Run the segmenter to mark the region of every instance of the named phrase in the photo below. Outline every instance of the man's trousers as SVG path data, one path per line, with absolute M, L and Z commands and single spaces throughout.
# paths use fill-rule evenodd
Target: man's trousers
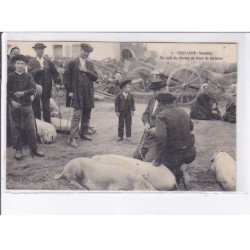
M 11 128 L 12 140 L 13 149 L 20 150 L 22 149 L 22 135 L 21 131 L 22 127 L 24 128 L 26 133 L 26 137 L 31 150 L 36 150 L 37 148 L 37 140 L 36 131 L 35 120 L 33 112 L 32 107 L 31 105 L 22 107 L 17 109 L 14 109 L 10 104 L 9 107 L 9 112 Z
M 88 132 L 90 119 L 91 117 L 91 111 L 92 109 L 88 107 L 85 107 L 81 109 L 74 109 L 71 124 L 71 129 L 70 134 L 71 132 L 71 138 L 78 138 L 83 136 L 87 134 Z M 79 131 L 79 128 L 80 123 L 81 121 L 81 127 Z
M 47 96 L 43 96 L 42 94 L 41 98 L 35 98 L 32 105 L 33 107 L 35 119 L 36 118 L 41 120 L 41 114 L 40 99 L 42 103 L 43 117 L 44 121 L 47 122 L 51 123 L 50 106 L 50 98 Z

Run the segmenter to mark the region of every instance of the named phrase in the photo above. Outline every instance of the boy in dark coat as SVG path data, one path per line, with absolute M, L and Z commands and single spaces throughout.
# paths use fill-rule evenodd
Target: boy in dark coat
M 157 116 L 156 121 L 156 135 L 157 139 L 156 144 L 156 156 L 153 163 L 156 166 L 163 164 L 169 168 L 176 176 L 177 183 L 182 179 L 186 188 L 187 188 L 190 177 L 186 170 L 185 166 L 181 165 L 190 163 L 196 158 L 196 150 L 194 146 L 195 140 L 194 136 L 192 133 L 193 128 L 193 124 L 187 113 L 182 109 L 173 105 L 174 97 L 169 93 L 160 93 L 156 98 L 159 102 L 163 109 Z
M 44 155 L 42 152 L 38 151 L 37 144 L 37 140 L 35 124 L 35 120 L 32 108 L 31 101 L 31 95 L 34 95 L 36 91 L 36 86 L 33 78 L 31 74 L 25 72 L 25 68 L 27 60 L 25 56 L 19 55 L 15 57 L 14 56 L 13 60 L 15 67 L 15 71 L 8 75 L 7 88 L 7 92 L 9 111 L 11 128 L 12 138 L 12 144 L 14 149 L 16 150 L 15 157 L 19 161 L 22 157 L 21 132 L 22 121 L 27 134 L 26 134 L 29 143 L 31 154 L 36 156 L 43 157 Z
M 131 85 L 132 81 L 130 80 L 125 80 L 120 84 L 120 88 L 123 90 L 118 94 L 117 94 L 115 102 L 115 110 L 116 114 L 119 118 L 118 131 L 118 137 L 117 141 L 121 141 L 123 140 L 124 132 L 124 122 L 126 125 L 126 136 L 129 141 L 131 137 L 131 134 L 132 117 L 134 114 L 135 109 L 134 98 L 132 94 L 130 93 L 131 89 Z

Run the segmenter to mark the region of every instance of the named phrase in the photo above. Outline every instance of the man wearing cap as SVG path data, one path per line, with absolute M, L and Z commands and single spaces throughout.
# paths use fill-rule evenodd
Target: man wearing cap
M 88 132 L 91 112 L 91 109 L 94 108 L 94 91 L 93 82 L 97 80 L 98 76 L 93 63 L 88 59 L 89 55 L 93 50 L 92 46 L 88 44 L 84 43 L 80 47 L 80 55 L 76 58 L 69 62 L 65 70 L 63 77 L 64 84 L 70 96 L 73 97 L 73 106 L 74 110 L 72 119 L 71 124 L 71 132 L 70 145 L 74 147 L 79 146 L 76 140 L 80 137 L 85 140 L 91 140 L 91 138 L 87 136 Z M 79 131 L 79 125 L 81 121 L 81 131 Z
M 12 144 L 14 149 L 16 150 L 15 157 L 19 161 L 22 157 L 22 152 L 21 131 L 22 123 L 26 131 L 26 135 L 30 148 L 31 154 L 41 157 L 45 155 L 42 152 L 38 151 L 37 145 L 37 141 L 35 124 L 35 120 L 32 108 L 31 101 L 31 95 L 34 95 L 36 91 L 36 86 L 33 78 L 31 74 L 25 72 L 25 69 L 27 61 L 26 57 L 22 55 L 18 55 L 13 58 L 13 62 L 15 66 L 15 71 L 8 75 L 7 87 L 7 91 L 8 103 L 10 119 L 12 138 Z
M 157 94 L 162 93 L 166 93 L 167 91 L 166 85 L 167 85 L 165 81 L 159 79 L 150 83 L 149 88 L 153 93 L 153 97 L 149 101 L 146 109 L 142 116 L 142 121 L 144 125 L 145 129 L 142 138 L 133 155 L 134 158 L 140 159 L 149 162 L 153 161 L 154 158 L 156 153 L 156 147 L 155 126 L 156 116 L 162 109 L 159 103 L 156 99 Z
M 51 123 L 50 109 L 49 107 L 51 95 L 52 87 L 52 80 L 56 85 L 56 89 L 59 89 L 61 84 L 61 80 L 58 72 L 54 64 L 49 59 L 44 57 L 44 51 L 46 47 L 43 43 L 36 43 L 33 47 L 36 53 L 36 57 L 29 60 L 28 67 L 28 71 L 33 75 L 35 82 L 43 88 L 41 97 L 43 116 L 44 121 Z M 36 118 L 41 119 L 40 99 L 36 98 L 33 102 L 33 107 L 34 113 Z
M 195 140 L 194 136 L 192 133 L 193 128 L 193 124 L 190 118 L 186 112 L 182 108 L 176 107 L 173 103 L 175 98 L 169 93 L 161 93 L 156 96 L 157 101 L 161 104 L 163 110 L 157 115 L 156 122 L 156 155 L 154 159 L 153 163 L 156 167 L 162 164 L 166 165 L 175 175 L 178 184 L 182 180 L 186 189 L 188 189 L 189 181 L 190 177 L 186 170 L 186 166 L 182 164 L 189 164 L 195 159 L 196 155 L 196 150 L 194 146 Z

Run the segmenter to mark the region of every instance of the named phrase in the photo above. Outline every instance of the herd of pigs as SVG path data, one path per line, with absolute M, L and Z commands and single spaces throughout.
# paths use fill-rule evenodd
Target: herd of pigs
M 73 159 L 66 164 L 61 174 L 54 176 L 55 179 L 65 178 L 72 184 L 78 188 L 84 190 L 111 190 L 109 191 L 122 190 L 151 191 L 158 191 L 177 190 L 178 188 L 175 177 L 169 169 L 165 166 L 155 167 L 150 163 L 119 155 L 111 154 L 108 155 L 105 154 L 101 155 L 96 155 L 91 158 L 82 157 Z M 214 154 L 211 160 L 211 168 L 215 175 L 218 182 L 225 191 L 236 191 L 236 163 L 234 159 L 225 152 L 219 151 Z M 40 120 L 36 120 L 37 126 L 37 132 L 42 143 L 52 143 L 56 140 L 57 132 L 69 133 L 70 121 L 52 116 L 51 124 Z

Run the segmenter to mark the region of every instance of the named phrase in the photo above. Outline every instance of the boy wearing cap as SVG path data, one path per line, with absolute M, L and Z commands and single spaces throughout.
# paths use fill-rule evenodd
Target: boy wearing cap
M 22 157 L 21 132 L 21 126 L 23 121 L 24 128 L 27 132 L 27 137 L 30 148 L 31 154 L 36 156 L 43 157 L 44 155 L 42 152 L 38 151 L 37 145 L 37 141 L 35 124 L 35 120 L 32 108 L 30 95 L 34 95 L 36 91 L 36 86 L 33 78 L 31 74 L 25 72 L 25 68 L 27 61 L 26 57 L 22 55 L 19 55 L 15 57 L 14 56 L 13 60 L 15 67 L 15 71 L 8 75 L 7 88 L 7 92 L 9 111 L 11 128 L 12 138 L 12 144 L 14 149 L 16 150 L 15 157 L 19 161 Z
M 127 140 L 130 140 L 131 136 L 132 117 L 134 114 L 135 109 L 134 98 L 132 94 L 130 93 L 131 91 L 131 85 L 132 81 L 130 80 L 125 80 L 120 84 L 120 88 L 123 90 L 121 92 L 117 94 L 115 102 L 115 110 L 116 114 L 119 118 L 118 131 L 118 137 L 117 141 L 121 141 L 123 140 L 124 132 L 124 124 L 126 124 L 126 134 Z
M 35 82 L 43 87 L 41 99 L 42 104 L 43 116 L 44 121 L 51 123 L 50 108 L 49 109 L 52 87 L 52 81 L 54 81 L 56 85 L 56 89 L 60 89 L 61 81 L 59 74 L 54 64 L 48 58 L 44 57 L 44 53 L 46 46 L 42 43 L 37 43 L 32 47 L 36 53 L 36 57 L 29 60 L 28 65 L 28 69 L 29 73 L 31 73 L 34 78 Z M 33 102 L 33 107 L 34 113 L 36 118 L 41 119 L 40 99 L 36 98 Z
M 88 135 L 91 112 L 92 108 L 94 108 L 94 89 L 93 82 L 97 80 L 98 76 L 93 63 L 88 59 L 89 55 L 93 50 L 92 46 L 88 44 L 84 43 L 81 44 L 80 53 L 79 57 L 75 58 L 67 64 L 63 77 L 64 84 L 67 90 L 69 97 L 73 98 L 71 102 L 74 109 L 71 124 L 70 135 L 71 133 L 70 144 L 73 147 L 78 147 L 77 139 L 79 139 L 79 137 L 84 140 L 92 140 Z M 79 125 L 81 121 L 81 131 L 79 131 Z
M 156 120 L 156 154 L 153 163 L 156 167 L 162 164 L 166 165 L 175 175 L 178 184 L 182 180 L 186 189 L 188 189 L 189 181 L 190 177 L 186 170 L 186 166 L 182 164 L 189 164 L 195 159 L 196 155 L 196 150 L 194 146 L 195 140 L 194 136 L 192 133 L 193 128 L 193 124 L 189 116 L 182 108 L 176 107 L 173 103 L 175 99 L 170 93 L 159 93 L 156 98 L 162 107 L 162 111 L 157 115 Z

